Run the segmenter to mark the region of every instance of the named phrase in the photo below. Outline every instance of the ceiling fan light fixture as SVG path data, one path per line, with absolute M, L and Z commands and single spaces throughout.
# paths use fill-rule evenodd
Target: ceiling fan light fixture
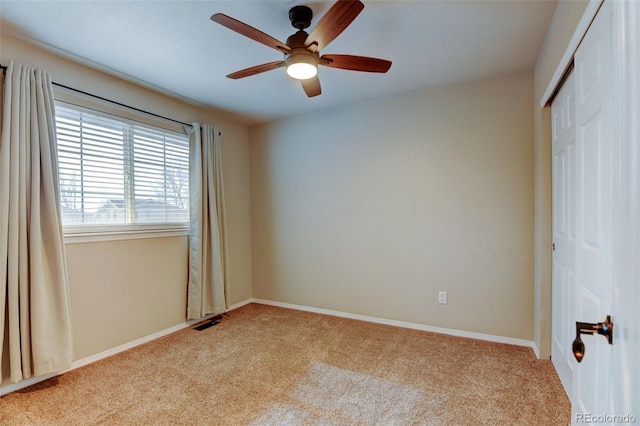
M 295 63 L 287 66 L 287 74 L 292 78 L 300 80 L 304 80 L 315 77 L 317 74 L 317 68 L 311 64 L 305 63 Z
M 304 80 L 312 78 L 316 76 L 318 72 L 317 67 L 317 60 L 312 55 L 306 54 L 295 54 L 286 59 L 287 68 L 286 70 L 288 75 L 293 78 L 299 80 Z

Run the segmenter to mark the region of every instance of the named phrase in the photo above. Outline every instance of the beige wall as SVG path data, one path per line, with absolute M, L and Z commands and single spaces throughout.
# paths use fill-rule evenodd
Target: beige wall
M 75 359 L 79 360 L 185 322 L 187 270 L 187 236 L 179 237 L 67 244 Z M 47 52 L 37 47 L 3 34 L 0 37 L 0 62 L 5 66 L 11 59 L 48 70 L 55 82 L 185 122 L 197 121 L 218 126 L 222 133 L 223 170 L 228 221 L 230 277 L 230 301 L 233 305 L 251 297 L 251 271 L 250 186 L 248 128 L 233 117 L 223 112 L 187 103 L 133 83 L 122 80 Z
M 540 108 L 540 101 L 553 75 L 586 8 L 588 1 L 560 1 L 557 7 L 535 67 L 534 80 L 534 98 L 535 178 L 535 331 L 534 340 L 539 350 L 541 358 L 549 357 L 551 349 L 551 247 L 552 241 L 551 200 L 551 140 L 550 107 Z
M 533 73 L 527 72 L 442 88 L 293 118 L 251 128 L 251 162 L 253 286 L 254 297 L 383 318 L 522 339 L 533 340 Z M 449 292 L 449 305 L 437 304 L 438 289 Z
M 168 328 L 185 321 L 187 262 L 187 237 L 171 237 L 74 244 L 66 244 L 70 292 L 75 359 L 81 359 Z

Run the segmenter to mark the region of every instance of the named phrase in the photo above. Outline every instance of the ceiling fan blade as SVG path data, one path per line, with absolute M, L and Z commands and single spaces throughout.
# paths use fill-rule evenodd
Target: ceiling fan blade
M 340 55 L 329 54 L 321 56 L 319 63 L 324 66 L 349 70 L 368 72 L 385 73 L 390 69 L 392 62 L 387 60 L 375 58 L 349 55 Z
M 242 22 L 221 13 L 218 13 L 211 16 L 211 20 L 253 40 L 284 53 L 288 53 L 292 50 L 285 44 L 263 32 Z
M 316 75 L 315 77 L 301 81 L 302 86 L 304 90 L 308 97 L 313 97 L 317 96 L 321 94 L 321 87 L 319 79 Z
M 305 42 L 306 47 L 315 52 L 319 51 L 325 47 L 347 28 L 364 8 L 364 4 L 358 0 L 338 0 L 327 12 L 320 20 L 310 33 Z
M 275 69 L 285 66 L 287 64 L 283 61 L 276 61 L 272 62 L 259 65 L 238 71 L 227 75 L 228 78 L 235 79 L 243 78 Z

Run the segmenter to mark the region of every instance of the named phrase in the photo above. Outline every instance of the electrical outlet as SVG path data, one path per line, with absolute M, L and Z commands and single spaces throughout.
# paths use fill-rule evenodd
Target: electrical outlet
M 447 304 L 447 292 L 445 291 L 439 291 L 438 294 L 438 303 L 441 304 Z

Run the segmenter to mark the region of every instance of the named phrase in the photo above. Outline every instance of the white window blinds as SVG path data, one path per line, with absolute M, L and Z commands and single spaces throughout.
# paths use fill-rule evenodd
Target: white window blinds
M 187 135 L 63 103 L 57 101 L 56 108 L 60 194 L 63 225 L 112 225 L 145 224 L 187 225 L 189 220 L 189 194 L 188 181 L 189 143 Z

